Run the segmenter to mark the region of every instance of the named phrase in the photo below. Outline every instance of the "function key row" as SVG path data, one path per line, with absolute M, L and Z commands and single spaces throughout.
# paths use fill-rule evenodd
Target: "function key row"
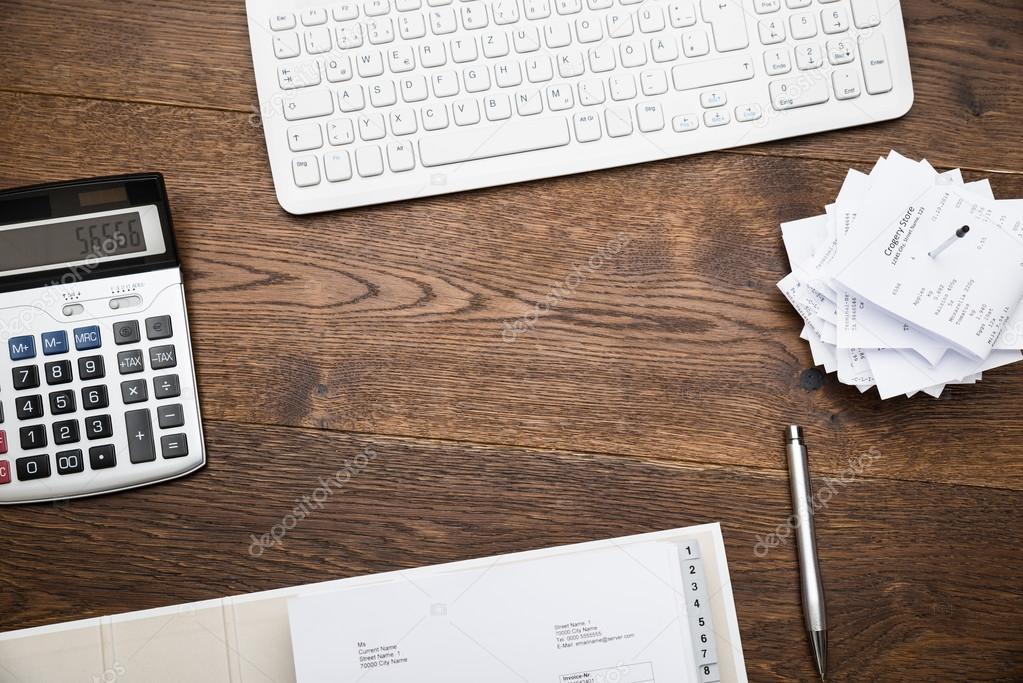
M 9 356 L 12 362 L 34 358 L 37 354 L 36 338 L 31 335 L 14 336 L 8 340 Z M 45 332 L 40 335 L 40 345 L 44 355 L 58 355 L 70 352 L 70 344 L 67 331 L 59 330 L 50 332 Z M 102 336 L 99 326 L 94 325 L 73 329 L 72 334 L 76 351 L 84 351 L 100 348 L 102 344 Z M 138 343 L 141 339 L 139 321 L 119 321 L 113 324 L 114 342 L 119 345 Z M 147 317 L 145 324 L 147 339 L 156 340 L 170 338 L 173 333 L 170 316 Z

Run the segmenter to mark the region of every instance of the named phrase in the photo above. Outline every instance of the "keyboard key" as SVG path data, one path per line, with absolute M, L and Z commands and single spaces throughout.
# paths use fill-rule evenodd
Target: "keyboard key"
M 829 40 L 827 44 L 828 61 L 833 65 L 839 65 L 848 63 L 854 61 L 854 49 L 852 40 L 849 38 L 841 38 L 843 39 Z
M 64 360 L 60 361 L 50 362 L 44 364 L 44 371 L 48 385 L 56 385 L 68 383 L 72 382 L 72 365 L 70 360 Z
M 300 54 L 301 50 L 300 42 L 298 34 L 294 32 L 273 35 L 272 41 L 275 55 L 278 59 L 286 59 L 296 57 Z
M 180 390 L 179 377 L 175 374 L 158 376 L 153 378 L 154 394 L 157 399 L 162 399 L 176 397 L 180 395 Z
M 769 19 L 758 22 L 758 30 L 761 43 L 765 45 L 769 45 L 779 43 L 784 41 L 786 36 L 784 26 L 781 19 L 776 18 Z
M 69 349 L 67 333 L 64 331 L 57 331 L 53 332 L 46 332 L 41 335 L 42 347 L 44 355 L 54 355 L 67 353 Z
M 83 357 L 78 359 L 79 376 L 81 380 L 91 380 L 103 378 L 105 375 L 105 364 L 102 356 L 92 356 L 88 357 Z
M 287 91 L 281 98 L 283 114 L 286 120 L 292 121 L 329 115 L 334 111 L 333 97 L 330 91 L 325 89 Z
M 798 69 L 803 70 L 808 70 L 820 68 L 823 63 L 823 57 L 819 45 L 811 43 L 797 46 L 795 50 L 796 61 Z
M 363 87 L 361 85 L 353 84 L 339 89 L 337 94 L 338 98 L 339 108 L 342 112 L 354 112 L 362 110 L 365 106 L 365 99 Z
M 659 102 L 652 101 L 643 103 L 636 104 L 637 124 L 640 132 L 652 132 L 664 129 L 664 119 L 662 107 Z
M 292 163 L 292 167 L 295 184 L 299 187 L 307 187 L 317 185 L 320 181 L 320 174 L 317 159 L 314 155 L 308 155 L 294 159 Z
M 646 70 L 642 72 L 640 77 L 641 89 L 645 96 L 653 96 L 666 93 L 668 89 L 667 77 L 664 71 L 659 70 Z
M 289 149 L 294 152 L 302 152 L 320 148 L 323 144 L 323 138 L 320 125 L 315 123 L 289 127 L 287 135 L 288 139 Z
M 276 31 L 287 30 L 295 28 L 296 24 L 294 15 L 290 13 L 276 13 L 270 17 L 270 29 Z
M 169 338 L 173 335 L 173 329 L 171 317 L 168 315 L 150 317 L 145 320 L 146 334 L 148 340 L 159 340 Z
M 812 12 L 793 14 L 790 18 L 790 29 L 792 37 L 798 40 L 810 38 L 817 35 L 817 27 L 815 18 Z
M 17 337 L 13 337 L 8 340 L 10 360 L 16 361 L 34 358 L 36 354 L 36 350 L 34 337 L 30 336 L 21 336 Z
M 121 382 L 120 389 L 121 387 L 122 402 L 126 404 L 130 404 L 148 401 L 148 386 L 145 379 L 137 379 L 135 380 L 129 380 Z
M 732 56 L 690 64 L 677 65 L 672 68 L 672 78 L 676 90 L 682 91 L 696 88 L 700 88 L 752 79 L 755 73 L 752 61 L 746 56 Z
M 389 117 L 391 132 L 395 135 L 400 136 L 413 134 L 418 130 L 415 115 L 413 109 L 397 109 L 391 110 Z
M 43 415 L 43 403 L 41 395 L 32 395 L 30 396 L 19 396 L 14 398 L 17 418 L 23 421 L 41 418 Z
M 161 448 L 163 457 L 167 459 L 188 456 L 188 451 L 187 436 L 182 433 L 180 434 L 168 435 L 161 437 Z
M 86 435 L 89 440 L 93 440 L 103 438 L 108 438 L 112 436 L 112 424 L 110 415 L 101 415 L 97 416 L 92 416 L 85 419 L 85 427 Z
M 586 112 L 578 112 L 573 115 L 573 124 L 575 131 L 577 140 L 582 143 L 595 141 L 601 139 L 602 133 L 599 115 L 594 111 L 588 111 Z
M 879 25 L 881 19 L 879 10 L 877 0 L 851 0 L 851 6 L 854 24 L 858 29 L 870 28 Z
M 327 123 L 327 132 L 328 140 L 331 145 L 338 146 L 352 143 L 355 139 L 354 126 L 351 119 L 335 119 Z
M 7 460 L 0 460 L 0 485 L 10 483 L 11 479 L 11 473 L 10 462 Z
M 692 0 L 674 0 L 668 4 L 668 11 L 669 21 L 672 27 L 677 28 L 685 28 L 693 25 L 697 22 L 697 17 L 694 4 Z
M 861 35 L 858 40 L 865 85 L 867 93 L 873 95 L 884 93 L 892 90 L 892 79 L 889 67 L 884 37 L 880 32 L 874 32 L 868 35 Z
M 809 106 L 826 102 L 830 99 L 829 84 L 825 78 L 808 78 L 801 76 L 793 78 L 773 81 L 769 84 L 769 89 L 773 107 L 779 111 Z
M 706 32 L 702 30 L 691 30 L 682 34 L 683 53 L 688 57 L 698 57 L 709 53 L 709 44 Z
M 452 108 L 456 125 L 461 126 L 466 126 L 478 123 L 481 119 L 478 103 L 475 99 L 463 99 L 453 103 Z
M 37 366 L 21 366 L 12 369 L 12 377 L 13 385 L 15 390 L 24 390 L 38 387 L 40 383 L 39 375 Z
M 765 51 L 764 56 L 764 61 L 766 72 L 770 75 L 781 75 L 791 71 L 791 59 L 788 49 L 784 48 Z
M 347 180 L 352 177 L 352 169 L 349 155 L 347 151 L 335 151 L 324 154 L 324 169 L 326 177 L 329 182 L 338 182 Z
M 101 345 L 101 334 L 99 326 L 88 326 L 74 329 L 73 334 L 77 351 L 84 351 L 99 348 Z
M 56 468 L 59 475 L 64 475 L 78 473 L 84 471 L 84 459 L 82 451 L 78 449 L 57 452 L 55 456 L 56 464 Z
M 324 69 L 327 80 L 332 83 L 347 81 L 353 77 L 353 71 L 350 57 L 345 55 L 328 58 L 324 63 Z
M 493 126 L 485 126 L 423 138 L 419 141 L 420 159 L 424 166 L 437 166 L 567 145 L 571 141 L 568 123 L 564 117 L 514 120 Z
M 20 442 L 22 450 L 30 450 L 45 447 L 47 444 L 46 426 L 42 424 L 20 427 L 19 433 L 20 435 Z
M 140 334 L 138 321 L 123 321 L 114 323 L 113 328 L 114 337 L 116 345 L 122 345 L 136 343 L 140 341 Z
M 746 19 L 743 9 L 741 0 L 701 0 L 701 12 L 705 21 L 711 24 L 716 49 L 720 52 L 726 52 L 746 48 L 749 44 L 746 26 Z
M 730 116 L 727 110 L 719 109 L 715 110 L 704 112 L 704 122 L 707 127 L 715 127 L 725 125 L 730 122 Z
M 16 461 L 17 478 L 21 481 L 27 481 L 40 479 L 49 477 L 51 473 L 49 459 L 48 455 L 41 454 L 32 456 L 19 458 Z
M 174 345 L 164 345 L 150 348 L 149 352 L 150 364 L 151 369 L 156 370 L 171 368 L 177 366 L 176 353 Z
M 340 22 L 355 19 L 359 16 L 359 6 L 356 0 L 344 0 L 333 7 L 333 16 L 335 20 Z
M 837 69 L 832 72 L 832 76 L 833 86 L 836 98 L 840 100 L 844 100 L 856 98 L 860 95 L 860 87 L 859 78 L 854 68 L 845 68 L 843 69 Z
M 700 99 L 701 105 L 705 108 L 711 108 L 725 105 L 727 102 L 727 97 L 725 92 L 721 90 L 714 90 L 710 91 L 706 91 L 700 94 Z
M 844 9 L 839 6 L 834 8 L 821 10 L 820 15 L 822 28 L 825 34 L 834 34 L 843 32 L 849 29 L 848 17 Z
M 739 105 L 735 109 L 735 120 L 742 122 L 748 122 L 757 120 L 762 117 L 762 107 L 758 104 Z
M 57 445 L 64 445 L 80 441 L 79 429 L 77 420 L 67 420 L 53 423 L 52 428 L 54 443 Z
M 764 14 L 776 12 L 780 9 L 781 4 L 780 0 L 753 0 L 754 9 L 757 14 Z
M 415 166 L 412 148 L 412 143 L 407 141 L 391 142 L 387 147 L 388 166 L 392 172 L 402 172 L 411 170 Z
M 83 409 L 88 411 L 107 407 L 109 405 L 107 389 L 106 385 L 98 385 L 90 387 L 85 387 L 81 389 L 82 401 Z
M 117 355 L 119 374 L 123 375 L 141 372 L 145 369 L 142 350 L 135 350 L 119 352 Z
M 148 462 L 156 459 L 150 411 L 146 409 L 125 412 L 125 424 L 129 450 L 129 458 L 132 463 Z
M 184 423 L 183 405 L 179 404 L 173 404 L 171 405 L 162 405 L 157 408 L 157 415 L 159 427 L 162 429 L 181 427 Z
M 362 177 L 373 177 L 383 174 L 383 161 L 380 148 L 376 146 L 368 146 L 356 149 L 356 163 L 359 175 Z
M 633 132 L 633 127 L 631 109 L 624 107 L 613 107 L 605 110 L 605 122 L 609 136 L 613 138 L 628 135 Z
M 367 141 L 372 141 L 380 139 L 386 136 L 386 128 L 382 114 L 374 113 L 361 115 L 357 118 L 359 133 L 362 140 Z
M 6 431 L 0 429 L 0 454 L 4 454 L 8 452 L 8 447 L 7 440 Z
M 699 119 L 697 115 L 692 114 L 676 116 L 672 120 L 672 130 L 677 133 L 686 132 L 696 130 L 699 126 Z
M 511 102 L 509 97 L 504 94 L 498 93 L 487 97 L 483 98 L 484 109 L 486 116 L 489 121 L 497 121 L 510 118 L 511 114 Z M 562 86 L 563 88 L 570 89 L 570 86 Z
M 314 26 L 326 23 L 327 19 L 327 14 L 325 9 L 319 8 L 310 8 L 302 10 L 301 14 L 301 19 L 304 26 Z
M 76 408 L 76 402 L 74 390 L 65 390 L 56 392 L 50 393 L 49 400 L 51 414 L 58 415 L 73 413 Z
M 89 448 L 90 468 L 96 470 L 110 468 L 116 466 L 116 453 L 113 445 L 101 445 Z

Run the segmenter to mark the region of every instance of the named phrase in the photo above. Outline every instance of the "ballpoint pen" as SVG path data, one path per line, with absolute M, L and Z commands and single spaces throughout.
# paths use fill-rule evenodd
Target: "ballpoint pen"
M 827 668 L 827 629 L 824 596 L 818 560 L 813 520 L 813 498 L 808 465 L 807 452 L 803 439 L 802 427 L 791 425 L 785 429 L 786 450 L 790 477 L 790 486 L 796 529 L 796 537 L 801 583 L 801 590 L 804 616 L 817 669 L 823 681 Z

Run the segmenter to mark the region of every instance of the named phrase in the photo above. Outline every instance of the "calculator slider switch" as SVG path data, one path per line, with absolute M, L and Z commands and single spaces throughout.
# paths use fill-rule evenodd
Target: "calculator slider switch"
M 72 304 L 68 305 L 65 305 L 62 310 L 63 315 L 67 317 L 71 317 L 83 314 L 85 310 L 84 306 L 80 304 Z
M 142 302 L 142 297 L 135 295 L 130 295 L 128 296 L 120 297 L 109 300 L 109 307 L 113 310 L 120 310 L 126 308 L 141 306 Z

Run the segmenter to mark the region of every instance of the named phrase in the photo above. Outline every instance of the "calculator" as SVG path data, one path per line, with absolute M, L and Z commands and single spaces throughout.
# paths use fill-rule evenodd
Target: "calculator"
M 191 473 L 205 464 L 205 451 L 182 279 L 163 176 L 149 173 L 50 184 L 0 191 L 0 504 L 42 502 L 106 493 L 163 481 Z

